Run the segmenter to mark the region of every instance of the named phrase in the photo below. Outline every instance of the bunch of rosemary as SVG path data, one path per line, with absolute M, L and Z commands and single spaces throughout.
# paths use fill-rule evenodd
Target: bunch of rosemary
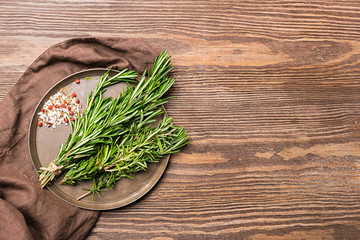
M 39 179 L 42 187 L 53 181 L 57 176 L 64 172 L 63 184 L 74 184 L 82 180 L 92 179 L 94 183 L 93 189 L 84 189 L 94 194 L 113 187 L 116 182 L 123 177 L 131 177 L 129 174 L 147 169 L 147 162 L 156 162 L 164 156 L 178 151 L 182 146 L 186 145 L 188 136 L 183 128 L 173 126 L 171 118 L 165 116 L 156 127 L 148 125 L 155 121 L 155 117 L 163 113 L 161 106 L 167 102 L 169 98 L 163 98 L 164 94 L 170 89 L 174 82 L 173 78 L 168 77 L 168 73 L 173 69 L 170 62 L 171 57 L 164 51 L 156 58 L 152 69 L 146 78 L 146 71 L 136 86 L 129 85 L 127 89 L 116 98 L 103 98 L 103 94 L 108 86 L 121 82 L 135 83 L 136 72 L 124 70 L 113 77 L 109 77 L 109 71 L 102 76 L 94 91 L 88 95 L 86 108 L 81 117 L 77 117 L 71 125 L 71 132 L 66 142 L 61 145 L 58 157 L 46 167 L 40 168 Z

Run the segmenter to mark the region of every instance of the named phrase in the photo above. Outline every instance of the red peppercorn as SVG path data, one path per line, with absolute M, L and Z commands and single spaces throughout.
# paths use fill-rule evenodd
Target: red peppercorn
M 77 78 L 75 81 L 76 84 L 79 84 L 80 82 L 79 78 L 78 80 Z
M 73 111 L 69 111 L 69 115 L 73 115 L 74 114 Z
M 65 123 L 68 123 L 68 119 L 66 118 L 64 118 Z
M 56 105 L 53 107 L 58 108 L 59 108 L 59 105 Z
M 76 97 L 76 94 L 74 93 L 71 94 L 72 97 Z
M 41 110 L 41 112 L 44 112 L 45 111 L 43 107 Z
M 71 110 L 71 106 L 68 106 L 67 109 L 70 110 Z
M 73 117 L 70 118 L 71 121 L 75 121 L 75 118 Z
M 50 110 L 52 110 L 52 105 L 49 105 L 48 108 Z
M 81 100 L 77 99 L 74 101 L 78 104 L 81 102 L 79 101 Z
M 67 107 L 66 106 L 65 103 L 61 104 L 62 109 L 63 108 Z
M 41 127 L 42 125 L 42 123 L 40 122 L 38 122 L 38 126 Z

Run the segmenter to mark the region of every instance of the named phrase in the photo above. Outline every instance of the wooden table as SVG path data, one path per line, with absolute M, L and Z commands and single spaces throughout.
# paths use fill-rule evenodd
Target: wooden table
M 140 200 L 124 208 L 103 212 L 88 239 L 282 239 L 360 239 L 360 32 L 360 2 L 355 0 L 341 1 L 322 0 L 312 1 L 183 1 L 88 1 L 80 0 L 66 1 L 28 0 L 20 1 L 0 0 L 0 98 L 2 99 L 30 64 L 50 46 L 68 38 L 84 36 L 109 36 L 140 37 L 159 50 L 168 49 L 173 58 L 175 85 L 170 95 L 177 96 L 166 107 L 177 125 L 187 128 L 192 141 L 182 152 L 173 155 L 164 176 L 152 191 Z

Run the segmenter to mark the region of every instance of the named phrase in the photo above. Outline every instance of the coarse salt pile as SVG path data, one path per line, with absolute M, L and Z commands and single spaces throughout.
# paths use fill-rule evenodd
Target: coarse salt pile
M 38 114 L 38 126 L 40 127 L 44 125 L 49 127 L 56 128 L 56 126 L 60 126 L 62 124 L 68 125 L 69 120 L 67 116 L 69 115 L 70 121 L 75 121 L 75 117 L 79 115 L 81 106 L 78 98 L 77 100 L 75 92 L 70 95 L 64 94 L 61 90 L 50 97 L 45 103 L 41 110 Z

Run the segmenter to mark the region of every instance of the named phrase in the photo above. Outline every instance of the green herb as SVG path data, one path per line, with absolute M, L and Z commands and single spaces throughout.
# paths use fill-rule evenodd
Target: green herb
M 172 68 L 170 61 L 170 57 L 165 50 L 156 59 L 147 78 L 145 72 L 136 86 L 131 85 L 121 94 L 115 98 L 103 98 L 103 94 L 108 86 L 121 82 L 135 82 L 136 72 L 124 70 L 113 77 L 109 77 L 109 71 L 102 76 L 94 91 L 89 94 L 87 100 L 87 106 L 83 114 L 71 124 L 72 130 L 66 142 L 61 145 L 57 158 L 46 167 L 39 169 L 39 179 L 42 187 L 53 181 L 57 175 L 64 173 L 63 184 L 74 184 L 81 180 L 92 179 L 94 183 L 93 189 L 85 189 L 94 194 L 113 187 L 116 182 L 123 177 L 131 177 L 130 174 L 139 171 L 147 170 L 147 162 L 157 162 L 165 155 L 176 152 L 185 145 L 188 137 L 184 129 L 172 125 L 172 119 L 165 116 L 156 128 L 148 125 L 155 121 L 155 117 L 163 113 L 161 106 L 170 99 L 163 97 L 173 84 L 175 79 L 167 77 Z
M 187 136 L 183 128 L 176 127 L 171 124 L 171 118 L 164 117 L 157 127 L 152 127 L 148 126 L 144 128 L 139 128 L 135 123 L 125 137 L 111 144 L 106 145 L 102 145 L 99 149 L 97 154 L 88 160 L 83 160 L 79 162 L 65 174 L 62 183 L 73 184 L 82 180 L 93 179 L 94 183 L 94 188 L 85 190 L 95 194 L 95 193 L 112 188 L 117 181 L 124 177 L 132 178 L 131 173 L 147 170 L 147 162 L 157 162 L 166 155 L 177 152 L 180 148 L 186 144 Z

